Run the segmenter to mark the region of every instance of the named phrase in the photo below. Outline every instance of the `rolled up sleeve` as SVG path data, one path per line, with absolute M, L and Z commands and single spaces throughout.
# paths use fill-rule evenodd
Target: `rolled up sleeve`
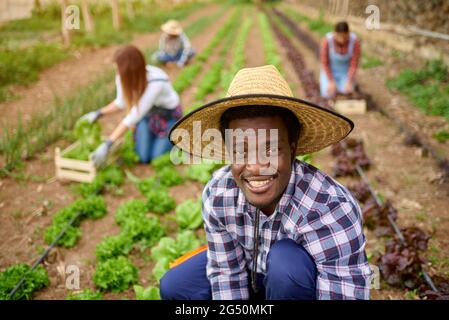
M 181 57 L 179 61 L 180 63 L 185 64 L 185 63 L 187 60 L 192 49 L 191 50 L 191 45 L 189 40 L 185 34 L 183 34 L 185 33 L 181 34 L 181 38 L 183 49 Z
M 243 249 L 231 235 L 217 217 L 213 207 L 213 202 L 214 196 L 210 191 L 209 187 L 206 187 L 203 193 L 203 215 L 208 246 L 207 257 L 207 276 L 211 284 L 213 300 L 246 300 L 249 298 L 248 285 L 248 276 L 246 270 L 246 266 Z
M 308 226 L 308 232 L 304 232 L 305 246 L 314 258 L 318 270 L 317 287 L 317 299 L 324 300 L 343 300 L 360 299 L 365 300 L 370 298 L 370 285 L 372 272 L 368 263 L 365 251 L 366 241 L 363 232 L 361 215 L 359 206 L 355 203 L 349 202 L 331 202 L 329 206 L 329 210 Z

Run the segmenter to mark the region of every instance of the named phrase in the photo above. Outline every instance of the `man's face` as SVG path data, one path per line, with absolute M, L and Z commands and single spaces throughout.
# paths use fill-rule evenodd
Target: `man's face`
M 335 40 L 338 44 L 343 45 L 349 41 L 349 33 L 345 32 L 336 32 L 335 35 Z
M 262 153 L 269 157 L 270 161 L 260 161 L 259 157 L 255 162 L 247 161 L 242 164 L 231 163 L 231 170 L 234 178 L 237 184 L 244 194 L 246 199 L 253 205 L 262 209 L 263 212 L 268 215 L 273 213 L 289 181 L 291 173 L 291 165 L 294 158 L 296 147 L 295 143 L 289 144 L 287 127 L 279 116 L 273 117 L 260 117 L 245 119 L 234 119 L 229 124 L 229 129 L 255 130 L 256 142 L 257 150 L 248 150 L 248 146 L 252 147 L 246 138 L 241 150 L 234 140 L 232 141 L 233 151 L 244 150 L 245 156 L 252 152 Z M 270 129 L 276 129 L 277 135 L 270 136 Z M 258 133 L 263 131 L 266 132 L 265 138 Z

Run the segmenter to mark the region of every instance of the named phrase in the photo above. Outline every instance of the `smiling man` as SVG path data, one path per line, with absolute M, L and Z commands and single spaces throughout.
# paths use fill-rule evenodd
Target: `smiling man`
M 212 142 L 226 151 L 230 164 L 217 171 L 203 191 L 203 215 L 208 246 L 189 255 L 165 274 L 160 283 L 161 298 L 166 299 L 294 299 L 302 300 L 323 299 L 368 299 L 371 271 L 367 261 L 360 208 L 348 190 L 336 181 L 310 164 L 297 160 L 296 156 L 318 151 L 341 140 L 351 132 L 354 124 L 345 117 L 294 97 L 287 83 L 273 65 L 240 70 L 231 84 L 226 98 L 212 102 L 188 114 L 176 124 L 173 130 L 185 129 L 190 137 L 194 137 L 192 126 L 193 121 L 201 121 L 202 130 L 220 130 L 224 139 Z M 190 146 L 200 143 L 203 147 L 207 143 L 191 138 Z M 181 149 L 194 153 L 184 145 Z

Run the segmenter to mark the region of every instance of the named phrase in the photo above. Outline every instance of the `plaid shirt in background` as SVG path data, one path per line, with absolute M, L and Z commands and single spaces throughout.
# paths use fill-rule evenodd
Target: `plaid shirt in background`
M 369 289 L 371 272 L 365 253 L 365 238 L 363 233 L 360 207 L 347 189 L 327 175 L 309 164 L 296 160 L 293 164 L 289 183 L 274 213 L 268 217 L 261 213 L 260 218 L 260 239 L 257 272 L 266 274 L 266 261 L 269 248 L 278 240 L 288 238 L 303 246 L 313 258 L 318 269 L 317 288 L 317 299 L 369 299 Z M 213 300 L 249 299 L 247 270 L 252 267 L 253 234 L 254 228 L 255 207 L 249 204 L 235 182 L 228 165 L 216 172 L 205 188 L 203 194 L 203 215 L 208 243 L 207 275 L 211 283 Z
M 185 33 L 181 33 L 178 37 L 173 37 L 173 38 L 168 35 L 164 33 L 161 37 L 159 41 L 159 50 L 167 53 L 174 56 L 181 50 L 182 50 L 181 58 L 180 58 L 179 62 L 183 64 L 187 61 L 189 54 L 192 50 L 192 48 L 189 40 Z

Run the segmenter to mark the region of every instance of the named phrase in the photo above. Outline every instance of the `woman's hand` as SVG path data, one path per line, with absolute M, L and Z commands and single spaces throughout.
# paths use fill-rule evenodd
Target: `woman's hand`
M 97 168 L 102 167 L 106 162 L 109 151 L 113 141 L 108 139 L 97 147 L 92 156 L 92 161 L 93 159 L 94 164 Z
M 83 115 L 80 119 L 81 120 L 86 120 L 91 124 L 98 120 L 98 118 L 100 118 L 102 114 L 101 110 L 96 110 Z
M 118 139 L 123 136 L 123 135 L 128 129 L 128 128 L 125 124 L 121 123 L 120 123 L 106 141 L 99 145 L 92 155 L 92 159 L 94 163 L 97 168 L 102 167 L 106 162 L 109 151 L 112 144 Z

